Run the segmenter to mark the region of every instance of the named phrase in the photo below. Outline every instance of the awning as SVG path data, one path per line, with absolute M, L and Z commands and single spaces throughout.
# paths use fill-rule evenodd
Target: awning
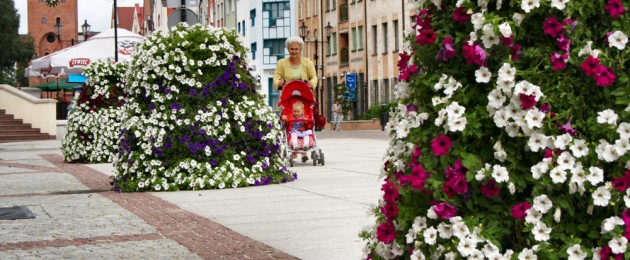
M 64 89 L 62 90 L 69 91 L 73 91 L 80 88 L 82 84 L 72 83 L 68 83 L 65 79 L 61 79 L 59 80 L 55 80 L 42 84 L 34 86 L 31 87 L 33 87 L 41 89 L 43 91 L 58 91 Z

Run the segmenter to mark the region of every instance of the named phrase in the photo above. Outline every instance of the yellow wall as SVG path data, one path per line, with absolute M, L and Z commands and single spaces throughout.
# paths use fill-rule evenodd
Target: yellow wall
M 32 128 L 39 128 L 41 132 L 54 136 L 56 136 L 57 129 L 56 122 L 56 100 L 52 99 L 42 99 L 36 98 L 18 89 L 8 85 L 0 84 L 0 109 L 5 110 L 7 114 L 12 114 L 17 119 L 21 119 L 25 123 L 31 124 Z

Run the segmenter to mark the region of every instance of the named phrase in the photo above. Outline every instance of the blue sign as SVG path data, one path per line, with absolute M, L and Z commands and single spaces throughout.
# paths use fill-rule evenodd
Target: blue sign
M 352 73 L 348 73 L 347 75 L 346 73 L 346 85 L 347 91 L 346 89 L 347 98 L 350 100 L 356 100 L 356 74 Z
M 68 74 L 68 82 L 71 83 L 83 83 L 87 80 L 85 76 L 81 74 Z

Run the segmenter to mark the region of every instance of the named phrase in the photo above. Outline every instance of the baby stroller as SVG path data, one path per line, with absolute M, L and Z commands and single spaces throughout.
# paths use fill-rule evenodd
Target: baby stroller
M 309 153 L 314 167 L 318 164 L 324 165 L 324 153 L 318 147 L 314 129 L 313 109 L 316 105 L 313 94 L 308 84 L 302 81 L 294 80 L 285 85 L 281 93 L 280 100 L 278 104 L 281 116 L 286 116 L 293 115 L 293 107 L 294 103 L 299 101 L 304 104 L 304 119 L 292 119 L 281 122 L 282 129 L 285 136 L 283 142 L 286 148 L 285 154 L 288 155 L 290 166 L 293 167 L 294 163 L 293 155 L 301 154 L 308 155 Z M 312 131 L 312 135 L 297 138 L 298 147 L 294 147 L 291 141 L 291 132 L 292 122 L 302 121 L 306 127 Z M 304 138 L 310 138 L 306 142 L 310 144 L 308 147 L 303 147 L 305 142 Z

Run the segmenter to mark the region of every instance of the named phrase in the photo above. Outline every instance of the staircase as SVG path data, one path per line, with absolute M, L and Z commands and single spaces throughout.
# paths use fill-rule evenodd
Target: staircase
M 7 114 L 5 110 L 0 109 L 0 143 L 7 142 L 19 142 L 23 141 L 44 140 L 54 140 L 56 136 L 53 136 L 40 132 L 40 130 L 36 128 L 32 128 L 30 124 L 26 124 L 20 119 L 15 119 L 13 115 Z

